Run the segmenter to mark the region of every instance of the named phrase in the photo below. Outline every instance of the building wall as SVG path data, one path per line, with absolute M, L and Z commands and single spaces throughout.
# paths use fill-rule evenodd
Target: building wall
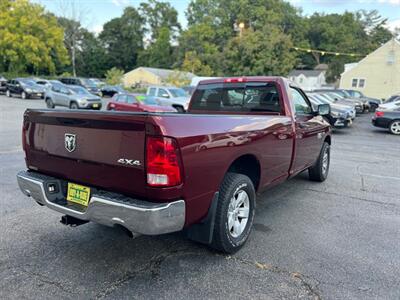
M 131 86 L 136 84 L 139 83 L 142 85 L 158 85 L 162 83 L 159 77 L 150 72 L 147 71 L 141 68 L 137 68 L 137 69 L 131 71 L 125 74 L 124 73 L 123 81 L 123 85 L 127 87 L 131 87 Z
M 400 91 L 400 43 L 392 40 L 370 54 L 362 60 L 354 67 L 348 71 L 342 74 L 340 82 L 340 88 L 357 90 L 363 92 L 366 96 L 380 98 L 387 98 Z M 353 87 L 352 85 L 353 79 L 365 79 L 365 87 Z M 391 61 L 393 57 L 389 57 L 390 53 L 395 57 L 392 64 L 388 64 L 389 58 Z

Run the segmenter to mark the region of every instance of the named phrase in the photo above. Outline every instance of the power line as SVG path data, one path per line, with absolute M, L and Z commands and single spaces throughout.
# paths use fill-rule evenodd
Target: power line
M 309 53 L 318 53 L 322 55 L 328 55 L 343 56 L 360 57 L 365 55 L 354 53 L 348 53 L 336 52 L 321 50 L 305 48 L 297 47 L 293 47 L 291 48 L 297 51 L 301 51 Z

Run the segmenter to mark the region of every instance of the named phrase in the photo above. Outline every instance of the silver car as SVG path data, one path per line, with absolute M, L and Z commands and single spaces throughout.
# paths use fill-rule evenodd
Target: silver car
M 78 86 L 70 86 L 54 81 L 51 82 L 51 87 L 46 90 L 45 94 L 45 98 L 46 104 L 48 108 L 53 108 L 57 106 L 61 106 L 68 107 L 72 109 L 95 109 L 100 110 L 102 106 L 102 102 L 101 98 L 88 92 L 85 88 Z
M 160 105 L 167 106 L 171 106 L 180 112 L 187 111 L 190 99 L 190 95 L 184 90 L 180 88 L 175 87 L 155 86 L 150 86 L 147 90 L 147 95 L 156 97 Z

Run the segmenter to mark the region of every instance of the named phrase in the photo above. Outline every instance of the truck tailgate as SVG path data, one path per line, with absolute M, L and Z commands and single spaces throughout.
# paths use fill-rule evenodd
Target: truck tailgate
M 145 177 L 144 162 L 145 140 L 145 122 L 148 114 L 140 113 L 121 113 L 70 111 L 26 110 L 24 118 L 23 143 L 25 139 L 26 163 L 29 169 L 34 170 L 73 182 L 135 196 L 145 197 Z

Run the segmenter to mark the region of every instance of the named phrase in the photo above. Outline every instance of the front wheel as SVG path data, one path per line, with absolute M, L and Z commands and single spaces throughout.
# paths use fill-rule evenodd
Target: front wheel
M 8 89 L 6 92 L 6 96 L 8 97 L 12 97 L 11 93 Z
M 27 96 L 26 92 L 22 92 L 21 94 L 21 98 L 25 100 L 26 99 L 29 97 Z
M 70 105 L 70 109 L 78 109 L 79 108 L 77 104 L 78 103 L 72 102 Z
M 400 120 L 395 120 L 391 122 L 389 126 L 389 129 L 391 133 L 396 135 L 400 135 Z
M 309 173 L 309 179 L 313 181 L 316 181 L 321 182 L 325 181 L 327 177 L 329 172 L 330 160 L 330 145 L 326 142 L 324 142 L 318 158 L 314 166 L 313 166 L 308 169 Z
M 255 191 L 254 186 L 249 177 L 241 174 L 231 173 L 227 173 L 221 186 L 220 190 L 215 219 L 212 247 L 220 251 L 227 253 L 233 253 L 237 251 L 244 245 L 248 238 L 252 227 L 255 211 Z
M 49 98 L 46 99 L 46 104 L 47 108 L 52 109 L 56 106 L 54 105 L 53 101 Z

